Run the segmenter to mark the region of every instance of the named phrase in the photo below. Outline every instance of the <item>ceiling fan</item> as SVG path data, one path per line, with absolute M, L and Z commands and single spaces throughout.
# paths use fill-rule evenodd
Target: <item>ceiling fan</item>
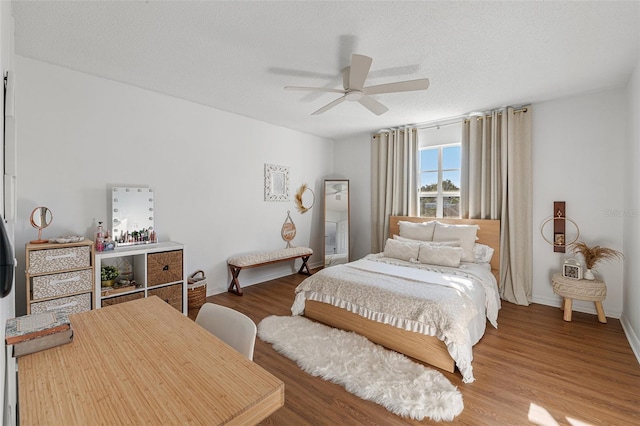
M 369 95 L 403 92 L 407 91 L 426 90 L 429 86 L 429 79 L 426 78 L 364 87 L 365 82 L 371 66 L 372 58 L 362 55 L 356 54 L 352 54 L 351 65 L 343 69 L 343 85 L 344 89 L 337 89 L 313 87 L 285 86 L 285 90 L 311 91 L 322 92 L 340 93 L 344 95 L 312 113 L 312 115 L 318 115 L 323 113 L 345 101 L 357 101 L 376 115 L 381 115 L 388 111 L 387 107 Z
M 347 190 L 347 185 L 344 183 L 338 183 L 331 185 L 331 187 L 333 192 L 327 192 L 327 195 L 345 194 Z
M 335 196 L 335 200 L 341 201 L 340 200 L 342 199 L 342 195 L 346 195 L 347 193 L 347 185 L 344 183 L 337 183 L 330 186 L 332 192 L 326 191 L 326 196 Z M 329 187 L 326 188 L 329 189 Z

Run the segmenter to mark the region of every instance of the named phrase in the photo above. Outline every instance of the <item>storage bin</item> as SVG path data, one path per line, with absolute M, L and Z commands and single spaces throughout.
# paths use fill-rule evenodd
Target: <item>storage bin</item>
M 28 273 L 32 275 L 42 273 L 48 273 L 66 270 L 91 267 L 91 246 L 85 246 L 43 250 L 33 250 L 29 252 L 29 268 Z
M 155 253 L 150 253 L 147 257 L 147 286 L 150 287 L 174 282 L 183 281 L 183 271 L 182 267 L 183 263 L 182 258 L 183 254 L 182 250 L 177 250 L 175 251 L 171 251 Z
M 36 300 L 76 293 L 84 291 L 91 291 L 93 288 L 93 275 L 90 269 L 85 270 L 32 277 L 32 300 Z
M 150 290 L 148 290 L 148 297 L 157 296 L 161 299 L 169 304 L 182 313 L 183 307 L 183 284 L 175 284 Z
M 91 310 L 92 303 L 91 296 L 92 292 L 83 294 L 55 299 L 39 302 L 31 303 L 31 314 L 44 313 L 56 309 L 64 309 L 67 313 L 72 314 L 79 313 Z
M 108 298 L 103 298 L 101 301 L 101 306 L 103 307 L 117 304 L 122 303 L 133 300 L 144 298 L 144 291 L 133 293 L 127 294 L 120 296 L 116 296 Z
M 191 275 L 188 279 L 187 291 L 188 295 L 188 309 L 199 309 L 206 301 L 207 281 L 204 273 L 202 270 L 198 270 Z

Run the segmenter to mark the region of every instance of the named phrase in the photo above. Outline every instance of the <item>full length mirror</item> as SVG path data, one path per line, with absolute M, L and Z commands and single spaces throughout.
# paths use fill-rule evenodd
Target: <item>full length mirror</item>
M 349 180 L 325 180 L 324 185 L 324 230 L 325 240 L 324 251 L 325 267 L 349 262 L 350 234 L 349 189 Z
M 157 242 L 154 226 L 154 196 L 152 188 L 117 187 L 113 187 L 111 196 L 112 206 L 112 238 L 120 245 L 146 244 Z

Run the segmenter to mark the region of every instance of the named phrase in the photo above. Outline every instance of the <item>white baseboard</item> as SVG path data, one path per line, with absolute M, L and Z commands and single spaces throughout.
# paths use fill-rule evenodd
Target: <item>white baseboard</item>
M 628 340 L 632 350 L 636 357 L 636 358 L 640 364 L 640 341 L 637 335 L 625 315 L 623 315 L 620 319 L 622 327 Z
M 593 302 L 585 301 L 574 300 L 572 304 L 572 309 L 573 311 L 597 315 L 597 311 Z M 562 302 L 560 298 L 534 297 L 532 301 L 534 303 L 560 308 Z M 621 315 L 621 311 L 613 311 L 605 309 L 605 313 L 607 317 L 619 319 Z

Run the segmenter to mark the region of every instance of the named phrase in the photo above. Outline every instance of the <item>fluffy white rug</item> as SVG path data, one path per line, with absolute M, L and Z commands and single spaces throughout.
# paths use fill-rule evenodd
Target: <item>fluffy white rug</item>
M 395 414 L 419 420 L 427 417 L 436 421 L 445 420 L 449 421 L 462 412 L 464 406 L 461 393 L 441 373 L 414 362 L 405 356 L 376 345 L 361 335 L 329 327 L 300 316 L 287 317 L 283 316 L 269 316 L 258 324 L 258 336 L 264 341 L 271 343 L 275 350 L 295 361 L 306 372 L 344 386 L 346 390 L 364 399 L 376 402 Z

